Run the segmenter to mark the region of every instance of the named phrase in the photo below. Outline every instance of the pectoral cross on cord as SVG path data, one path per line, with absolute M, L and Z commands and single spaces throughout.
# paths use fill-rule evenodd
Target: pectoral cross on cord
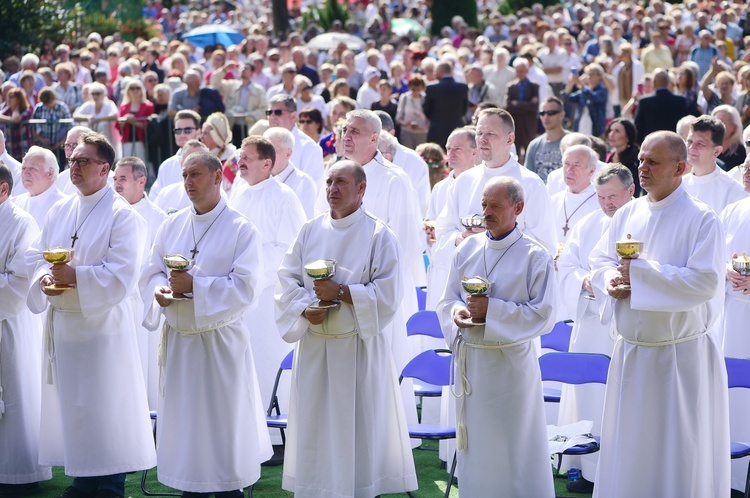
M 196 254 L 200 252 L 197 248 L 197 245 L 201 242 L 213 225 L 218 219 L 225 210 L 226 210 L 227 206 L 225 205 L 221 212 L 215 218 L 200 238 L 196 242 L 195 238 L 195 234 L 193 221 L 191 217 L 191 229 L 194 242 L 194 247 L 189 251 L 191 254 L 191 258 L 194 259 Z
M 70 248 L 74 248 L 75 243 L 79 238 L 77 234 L 87 220 L 91 213 L 95 210 L 98 205 L 107 195 L 102 195 L 100 199 L 96 203 L 93 207 L 86 215 L 80 225 L 77 225 L 73 236 L 71 236 L 72 243 Z
M 564 198 L 563 204 L 565 219 L 565 224 L 562 229 L 563 231 L 563 235 L 567 237 L 567 234 L 570 229 L 568 223 L 573 216 L 584 204 L 596 194 L 596 191 L 588 197 L 572 212 L 570 216 L 567 215 L 566 203 Z

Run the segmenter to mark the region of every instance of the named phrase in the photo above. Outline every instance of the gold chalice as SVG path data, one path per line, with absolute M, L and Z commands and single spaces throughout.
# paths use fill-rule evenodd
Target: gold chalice
M 460 218 L 461 223 L 464 228 L 472 231 L 476 228 L 486 228 L 484 216 L 478 214 L 474 214 L 469 216 L 464 216 Z
M 632 239 L 630 234 L 627 234 L 627 238 L 625 240 L 617 241 L 615 244 L 617 254 L 623 259 L 637 259 L 643 250 L 643 242 Z M 628 284 L 621 284 L 616 287 L 619 290 L 630 290 L 631 286 Z
M 742 255 L 732 259 L 732 266 L 735 271 L 740 274 L 744 276 L 750 276 L 750 258 L 743 251 Z
M 70 262 L 74 257 L 74 251 L 75 250 L 61 247 L 56 247 L 52 248 L 49 248 L 43 252 L 43 258 L 49 263 L 56 265 L 61 265 Z M 52 283 L 54 284 L 43 287 L 45 290 L 54 291 L 62 291 L 74 288 L 74 286 Z
M 194 264 L 194 260 L 189 259 L 179 254 L 168 254 L 163 257 L 164 264 L 172 271 L 180 272 L 183 271 L 187 271 L 193 268 Z M 171 300 L 188 300 L 193 298 L 180 293 L 176 293 L 173 292 L 170 294 L 164 297 Z
M 305 270 L 308 276 L 314 280 L 323 280 L 331 278 L 335 275 L 336 271 L 337 261 L 330 259 L 320 259 L 304 265 Z M 340 301 L 336 300 L 331 301 L 320 301 L 315 305 L 309 307 L 313 309 L 324 309 L 333 308 L 340 305 Z
M 491 282 L 482 277 L 476 276 L 470 278 L 464 277 L 461 282 L 463 288 L 468 294 L 475 295 L 485 295 L 491 290 Z M 476 319 L 472 318 L 471 320 L 464 322 L 470 325 L 480 325 L 485 323 L 486 319 Z

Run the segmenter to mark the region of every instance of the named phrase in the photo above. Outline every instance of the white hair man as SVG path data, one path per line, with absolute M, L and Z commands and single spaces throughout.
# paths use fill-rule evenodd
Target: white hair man
M 292 348 L 279 334 L 274 315 L 274 289 L 277 283 L 277 271 L 285 254 L 291 246 L 301 227 L 307 220 L 304 210 L 295 193 L 291 188 L 272 177 L 272 171 L 276 158 L 275 148 L 271 142 L 260 136 L 252 136 L 244 138 L 239 154 L 239 172 L 244 182 L 237 192 L 233 194 L 229 203 L 230 207 L 250 220 L 256 228 L 262 244 L 262 258 L 264 271 L 258 283 L 259 304 L 246 314 L 247 323 L 253 323 L 256 328 L 249 339 L 254 354 L 263 406 L 269 406 L 277 369 L 282 361 Z M 278 397 L 282 402 L 282 410 L 288 398 L 288 388 L 279 391 Z M 275 429 L 271 440 L 276 444 L 283 443 Z
M 385 130 L 381 130 L 378 141 L 378 149 L 385 159 L 392 162 L 393 157 L 397 150 L 398 146 L 398 142 L 396 138 Z
M 27 307 L 25 299 L 30 283 L 24 259 L 25 253 L 39 233 L 37 226 L 32 217 L 9 200 L 14 183 L 10 169 L 0 160 L 0 264 L 4 270 L 0 278 L 0 301 L 2 305 L 2 317 L 0 349 L 0 363 L 3 367 L 0 383 L 0 437 L 6 450 L 0 453 L 0 491 L 6 496 L 24 496 L 42 491 L 37 481 L 52 479 L 51 467 L 39 465 L 42 367 L 40 352 L 42 348 L 41 319 Z
M 285 128 L 273 127 L 263 132 L 263 137 L 272 143 L 276 152 L 276 159 L 272 170 L 272 174 L 276 180 L 290 187 L 297 195 L 302 205 L 308 220 L 314 216 L 314 208 L 317 195 L 317 185 L 311 176 L 297 168 L 290 160 L 294 147 L 295 140 L 293 134 Z
M 566 187 L 563 168 L 560 167 L 552 171 L 547 175 L 546 186 L 549 195 L 553 196 L 558 193 L 564 191 Z M 560 150 L 562 155 L 568 147 L 575 145 L 584 145 L 593 149 L 593 142 L 590 137 L 581 133 L 573 132 L 565 135 L 560 142 Z M 599 160 L 597 163 L 596 173 L 606 164 Z
M 17 196 L 26 192 L 26 190 L 22 183 L 22 178 L 21 173 L 22 165 L 8 153 L 5 143 L 5 135 L 2 129 L 0 129 L 0 160 L 4 162 L 11 172 L 13 176 L 14 184 L 13 192 L 10 194 L 13 196 Z
M 290 161 L 298 168 L 312 177 L 318 185 L 322 185 L 324 170 L 323 155 L 322 148 L 299 129 L 296 124 L 297 120 L 297 105 L 295 99 L 289 95 L 279 94 L 269 99 L 266 115 L 271 127 L 281 127 L 286 129 L 294 135 L 295 143 L 294 149 Z
M 521 223 L 516 221 L 526 205 L 522 185 L 516 178 L 495 175 L 483 186 L 481 206 L 487 230 L 480 235 L 468 238 L 456 249 L 444 294 L 437 308 L 445 338 L 453 347 L 456 358 L 456 382 L 453 391 L 457 396 L 457 457 L 462 496 L 554 497 L 554 487 L 549 467 L 549 455 L 537 351 L 532 339 L 549 331 L 554 321 L 554 306 L 557 292 L 551 255 L 536 240 L 522 232 Z M 467 295 L 461 284 L 462 277 L 479 274 L 493 283 L 487 296 Z M 521 473 L 525 476 L 523 487 L 516 481 Z
M 145 188 L 147 177 L 147 168 L 141 159 L 137 157 L 124 157 L 117 162 L 114 172 L 114 190 L 125 199 L 138 214 L 146 221 L 148 229 L 144 238 L 144 253 L 149 254 L 152 249 L 158 229 L 167 217 L 166 213 L 152 202 L 145 193 Z M 159 373 L 157 364 L 158 334 L 149 333 L 147 329 L 139 323 L 137 337 L 146 390 L 150 409 L 156 410 Z M 139 311 L 136 316 L 142 316 L 143 302 L 150 303 L 152 295 L 142 296 Z
M 176 213 L 178 211 L 191 205 L 190 200 L 185 190 L 183 182 L 173 183 L 161 189 L 154 199 L 154 204 L 169 215 Z M 208 147 L 197 139 L 191 139 L 184 143 L 180 150 L 180 163 L 182 166 L 189 155 L 198 152 L 208 152 Z
M 598 159 L 595 152 L 591 148 L 584 145 L 574 145 L 565 150 L 563 154 L 563 173 L 566 186 L 565 190 L 550 197 L 555 217 L 555 229 L 558 243 L 564 244 L 570 231 L 582 218 L 598 209 L 596 193 L 591 181 L 596 170 Z
M 600 208 L 586 216 L 574 226 L 567 239 L 565 247 L 557 261 L 560 302 L 565 309 L 565 316 L 574 317 L 574 322 L 570 344 L 570 352 L 605 354 L 611 357 L 615 342 L 610 334 L 611 322 L 602 323 L 599 318 L 597 303 L 593 299 L 593 289 L 591 283 L 591 267 L 589 263 L 589 255 L 609 227 L 612 218 L 617 210 L 631 200 L 635 189 L 632 173 L 620 163 L 604 166 L 595 176 L 594 183 Z M 604 398 L 604 386 L 577 386 L 563 389 L 558 425 L 564 425 L 583 420 L 591 420 L 595 423 L 591 433 L 601 434 L 601 421 Z M 591 492 L 599 455 L 595 454 L 578 458 L 566 457 L 566 465 L 580 468 L 582 472 L 581 482 L 571 481 L 568 486 L 569 490 Z M 576 419 L 569 418 L 573 413 L 577 415 Z M 566 408 L 575 403 L 575 409 Z
M 21 57 L 20 66 L 20 70 L 9 77 L 8 80 L 13 83 L 18 87 L 20 87 L 20 79 L 24 72 L 28 70 L 33 72 L 35 77 L 34 91 L 38 92 L 47 85 L 43 76 L 37 72 L 40 61 L 39 57 L 32 53 L 28 53 Z
M 498 106 L 505 109 L 506 103 L 507 87 L 509 82 L 516 78 L 516 74 L 514 70 L 507 65 L 510 58 L 510 54 L 506 48 L 498 47 L 493 53 L 494 64 L 489 65 L 484 68 L 484 75 L 485 79 L 494 85 L 498 93 Z
M 59 168 L 55 154 L 48 149 L 37 146 L 32 146 L 24 157 L 22 165 L 22 180 L 27 192 L 13 199 L 14 203 L 32 215 L 39 227 L 43 226 L 45 217 L 55 203 L 65 195 L 59 191 L 56 184 Z

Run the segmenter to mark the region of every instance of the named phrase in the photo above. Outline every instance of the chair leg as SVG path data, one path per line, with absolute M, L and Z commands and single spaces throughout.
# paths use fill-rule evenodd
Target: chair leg
M 746 483 L 745 487 L 744 498 L 750 498 L 750 460 L 748 463 L 748 471 L 746 477 Z
M 142 471 L 141 482 L 140 486 L 144 496 L 169 496 L 180 497 L 182 493 L 164 493 L 152 492 L 146 489 L 146 484 L 148 469 Z
M 448 482 L 445 493 L 444 498 L 449 498 L 452 485 L 453 485 L 454 478 L 457 462 L 457 454 L 458 453 L 454 452 L 453 460 L 451 465 L 451 469 Z
M 409 496 L 409 498 L 416 498 L 416 496 L 411 492 L 407 492 L 407 496 Z
M 247 488 L 248 494 L 248 498 L 253 498 L 253 485 L 251 485 Z

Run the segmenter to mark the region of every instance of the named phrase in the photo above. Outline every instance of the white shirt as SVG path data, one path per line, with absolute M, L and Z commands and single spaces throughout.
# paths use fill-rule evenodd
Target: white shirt
M 285 169 L 275 176 L 276 180 L 290 187 L 296 194 L 304 210 L 308 220 L 314 216 L 314 208 L 317 195 L 317 185 L 311 176 L 299 170 L 290 161 Z
M 182 182 L 181 155 L 182 149 L 180 148 L 176 154 L 162 162 L 157 173 L 157 178 L 149 190 L 149 194 L 152 199 L 156 199 L 160 192 L 160 190 L 169 185 Z
M 289 160 L 293 164 L 299 169 L 312 177 L 318 185 L 322 185 L 324 181 L 324 165 L 322 148 L 304 133 L 296 126 L 296 125 L 289 131 L 294 135 L 295 143 L 292 154 Z
M 399 144 L 396 153 L 392 159 L 393 164 L 402 168 L 407 174 L 411 180 L 413 186 L 419 197 L 420 206 L 423 214 L 426 212 L 430 194 L 429 169 L 426 163 L 418 153 L 412 149 Z
M 27 192 L 17 197 L 12 198 L 13 202 L 22 209 L 29 213 L 34 219 L 38 227 L 44 226 L 44 221 L 47 213 L 51 211 L 53 205 L 58 201 L 64 197 L 63 193 L 59 191 L 54 183 L 47 190 L 33 197 Z
M 707 204 L 715 213 L 720 214 L 729 205 L 747 197 L 748 193 L 744 191 L 743 187 L 733 179 L 719 167 L 715 167 L 714 171 L 705 175 L 697 176 L 693 173 L 684 176 L 683 179 L 684 188 L 689 194 Z

